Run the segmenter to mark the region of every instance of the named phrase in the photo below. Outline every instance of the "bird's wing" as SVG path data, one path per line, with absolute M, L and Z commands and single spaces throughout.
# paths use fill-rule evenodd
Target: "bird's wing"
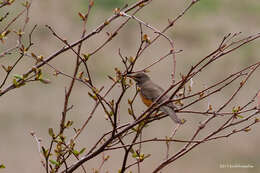
M 142 87 L 140 88 L 144 88 L 146 89 L 141 89 L 141 93 L 145 98 L 153 101 L 153 102 L 160 96 L 164 93 L 164 90 L 159 86 L 155 84 L 150 81 L 147 81 L 149 82 L 144 83 Z M 172 102 L 169 103 L 165 105 L 160 107 L 159 110 L 160 110 L 165 113 L 168 114 L 173 121 L 179 124 L 182 124 L 182 120 L 178 118 L 178 117 L 175 112 L 175 108 L 176 108 Z M 169 98 L 167 95 L 164 95 L 159 101 L 159 103 L 161 103 Z M 144 85 L 148 85 L 150 87 L 148 87 Z
M 146 98 L 150 100 L 154 101 L 160 96 L 164 93 L 164 89 L 159 86 L 151 81 L 145 83 L 142 85 L 148 85 L 149 87 L 144 86 L 142 87 L 146 89 L 145 90 L 141 90 L 142 95 Z M 164 95 L 159 101 L 159 103 L 161 103 L 169 98 L 167 95 Z M 174 110 L 176 108 L 172 102 L 171 102 L 166 105 L 166 106 L 172 108 Z
M 164 90 L 159 86 L 150 81 L 149 81 L 145 83 L 144 83 L 142 87 L 140 88 L 144 88 L 146 89 L 141 89 L 141 94 L 146 98 L 150 100 L 155 101 L 162 93 L 163 95 Z M 160 99 L 160 102 L 162 102 L 168 98 L 166 95 L 164 96 Z

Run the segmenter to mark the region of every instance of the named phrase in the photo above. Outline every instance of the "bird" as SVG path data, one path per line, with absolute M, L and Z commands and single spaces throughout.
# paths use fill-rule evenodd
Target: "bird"
M 137 86 L 140 88 L 140 92 L 139 92 L 142 102 L 148 107 L 158 98 L 164 93 L 164 89 L 162 88 L 158 85 L 154 83 L 148 75 L 143 72 L 140 72 L 132 74 L 126 75 L 131 78 L 135 81 Z M 181 120 L 177 115 L 175 111 L 176 107 L 172 102 L 170 102 L 165 105 L 163 105 L 158 109 L 168 115 L 176 124 L 183 124 L 185 120 Z M 160 104 L 169 99 L 169 96 L 165 95 L 159 99 L 158 102 Z

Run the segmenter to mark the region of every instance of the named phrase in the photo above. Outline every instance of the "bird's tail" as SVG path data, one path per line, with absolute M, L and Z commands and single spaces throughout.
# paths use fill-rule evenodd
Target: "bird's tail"
M 174 108 L 167 106 L 161 106 L 160 109 L 161 111 L 169 115 L 172 120 L 176 123 L 179 124 L 183 124 L 184 122 L 179 118 L 178 117 L 174 109 Z

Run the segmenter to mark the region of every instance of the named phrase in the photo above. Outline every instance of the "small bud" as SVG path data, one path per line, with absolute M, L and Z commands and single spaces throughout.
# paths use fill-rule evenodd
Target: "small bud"
M 130 78 L 129 81 L 130 86 L 134 85 L 133 84 L 133 82 Z
M 12 75 L 14 76 L 14 78 L 21 80 L 25 79 L 23 77 L 23 76 L 16 74 Z
M 10 5 L 16 0 L 9 0 L 7 1 L 8 5 Z
M 199 95 L 200 99 L 201 98 L 204 96 L 204 92 L 201 92 Z
M 199 128 L 202 129 L 205 127 L 205 124 L 203 123 L 204 124 L 200 124 Z
M 31 70 L 34 72 L 38 71 L 37 70 L 37 69 L 34 65 Z
M 17 30 L 19 31 L 14 31 L 20 38 L 24 33 L 22 30 L 22 29 Z M 24 48 L 23 47 L 23 49 L 24 49 Z
M 245 82 L 244 80 L 240 82 L 241 87 L 242 86 L 246 83 Z
M 150 38 L 147 34 L 144 34 L 142 38 L 142 42 L 143 41 L 150 44 L 151 43 Z
M 191 92 L 192 91 L 192 87 L 189 85 L 188 87 L 188 91 Z
M 211 104 L 210 106 L 209 104 L 209 106 L 208 110 L 211 111 L 213 109 Z
M 85 16 L 81 13 L 79 12 L 78 14 L 83 21 L 87 20 L 86 19 Z
M 49 127 L 48 132 L 51 137 L 54 137 L 55 135 L 53 129 L 54 128 L 50 128 Z
M 31 55 L 32 57 L 37 58 L 37 56 L 33 53 L 31 53 Z
M 119 8 L 115 8 L 113 11 L 114 14 L 118 15 L 120 13 L 120 9 Z
M 61 73 L 57 70 L 55 70 L 53 75 L 56 76 L 57 76 Z
M 85 82 L 89 82 L 89 78 L 85 77 L 87 78 L 84 78 L 84 80 Z
M 91 94 L 93 93 L 88 92 L 88 95 L 93 99 L 94 99 L 96 102 L 98 98 L 97 98 L 96 94 Z
M 107 155 L 104 157 L 104 161 L 107 161 L 110 157 L 111 156 Z
M 69 120 L 68 122 L 67 120 L 66 127 L 68 127 L 72 126 L 73 122 L 74 121 Z
M 104 25 L 108 25 L 109 23 L 109 21 L 107 20 L 105 20 Z
M 90 0 L 89 5 L 92 7 L 94 5 L 94 1 L 92 0 Z
M 29 8 L 30 4 L 28 1 L 26 1 L 22 3 L 23 6 L 27 8 Z M 14 0 L 10 0 L 8 1 L 12 1 Z
M 142 4 L 139 4 L 139 7 L 144 7 L 144 3 L 140 3 Z
M 29 133 L 33 136 L 36 134 L 34 133 L 36 132 L 32 131 Z
M 11 71 L 12 70 L 12 66 L 5 67 L 4 65 L 1 65 L 2 67 L 7 73 Z
M 112 101 L 109 101 L 109 103 L 113 108 L 114 104 L 114 100 L 110 100 Z
M 79 73 L 79 79 L 82 79 L 83 74 L 85 73 L 83 71 Z
M 133 63 L 135 60 L 135 58 L 131 56 L 130 56 L 128 60 L 129 60 L 130 63 Z
M 43 57 L 44 56 L 40 55 L 38 56 L 37 57 L 37 62 L 39 62 L 43 61 Z
M 1 34 L 1 37 L 5 37 L 12 31 L 8 30 L 5 30 L 7 31 L 3 31 Z
M 90 56 L 90 54 L 84 54 L 83 52 L 82 56 L 83 54 L 84 60 L 85 62 L 89 60 Z
M 129 107 L 128 110 L 129 115 L 133 115 L 133 112 Z
M 183 124 L 188 120 L 185 119 L 181 119 L 181 124 Z M 205 126 L 204 124 L 204 126 L 203 129 Z
M 121 16 L 125 16 L 124 12 L 119 12 L 120 17 Z
M 245 132 L 249 132 L 251 129 L 252 128 L 248 128 L 244 129 Z

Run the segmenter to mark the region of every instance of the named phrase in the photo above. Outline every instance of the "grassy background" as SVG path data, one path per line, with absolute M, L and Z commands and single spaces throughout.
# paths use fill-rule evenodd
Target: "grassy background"
M 10 92 L 1 98 L 0 105 L 0 162 L 5 164 L 7 168 L 2 172 L 13 173 L 44 172 L 40 164 L 40 159 L 35 142 L 29 133 L 32 129 L 37 135 L 43 139 L 43 144 L 49 144 L 48 127 L 58 127 L 64 100 L 64 86 L 68 86 L 69 80 L 63 77 L 54 77 L 47 66 L 44 70 L 46 76 L 53 81 L 50 85 L 35 83 Z M 216 1 L 201 0 L 171 29 L 166 33 L 174 39 L 177 49 L 184 49 L 182 53 L 177 56 L 177 73 L 184 73 L 190 66 L 213 50 L 226 33 L 241 32 L 243 36 L 259 32 L 260 24 L 259 20 L 260 10 L 260 2 L 256 0 L 244 1 L 220 0 Z M 258 148 L 260 141 L 259 126 L 256 126 L 249 134 L 245 133 L 228 138 L 202 145 L 178 161 L 164 169 L 163 172 L 190 172 L 254 173 L 260 172 L 260 153 Z M 35 24 L 39 25 L 32 38 L 35 45 L 32 50 L 37 54 L 49 55 L 63 46 L 58 40 L 54 38 L 44 25 L 47 24 L 53 27 L 58 34 L 70 42 L 77 40 L 81 34 L 82 27 L 77 12 L 86 12 L 87 6 L 87 1 L 54 0 L 34 0 L 30 12 L 30 24 L 27 31 Z M 111 82 L 106 78 L 107 74 L 113 75 L 115 67 L 122 68 L 118 54 L 119 47 L 124 55 L 129 56 L 134 55 L 138 47 L 139 35 L 139 25 L 133 21 L 124 28 L 114 40 L 101 51 L 89 60 L 89 66 L 94 78 L 94 82 L 100 87 Z M 221 79 L 225 76 L 259 60 L 259 52 L 260 41 L 256 41 L 227 56 L 201 74 L 200 79 L 194 79 L 194 89 L 199 89 Z M 187 5 L 188 1 L 178 0 L 174 1 L 170 0 L 154 1 L 136 16 L 160 29 L 167 24 L 167 18 L 173 18 Z M 74 127 L 79 127 L 89 114 L 94 103 L 88 99 L 88 89 L 81 84 L 77 84 L 72 96 L 70 103 L 74 105 L 74 109 L 69 114 L 69 119 L 75 120 Z M 112 10 L 117 7 L 122 7 L 126 3 L 132 3 L 136 0 L 96 0 L 86 29 L 90 31 L 112 14 Z M 90 147 L 103 133 L 109 129 L 109 123 L 105 122 L 103 112 L 99 109 L 91 125 L 89 125 L 79 139 L 80 147 Z M 137 70 L 148 65 L 169 50 L 169 44 L 162 39 L 143 54 L 137 64 Z M 165 88 L 170 85 L 171 59 L 169 58 L 150 69 L 150 76 Z M 149 126 L 144 132 L 144 138 L 163 138 L 171 133 L 174 124 L 166 118 Z M 144 149 L 144 153 L 151 153 L 152 157 L 144 164 L 142 172 L 148 172 L 165 157 L 165 145 L 149 144 Z M 258 72 L 231 105 L 232 106 L 245 103 L 248 98 L 252 97 L 259 88 Z M 50 63 L 67 73 L 72 74 L 74 59 L 73 53 L 67 52 Z M 180 115 L 189 120 L 177 135 L 178 138 L 188 138 L 202 119 L 189 115 Z M 111 155 L 111 160 L 102 171 L 116 172 L 119 168 L 118 162 L 122 161 L 121 150 L 115 155 Z M 104 32 L 83 45 L 83 52 L 88 52 L 95 49 L 106 36 Z M 210 102 L 216 106 L 228 98 L 233 88 L 229 88 L 211 98 Z M 219 164 L 233 164 L 254 165 L 253 169 L 220 169 Z M 22 73 L 31 66 L 32 60 L 26 57 L 18 67 L 17 74 Z M 125 117 L 127 98 L 125 96 L 121 109 L 122 114 L 120 118 L 122 122 L 127 122 L 129 118 Z M 11 56 L 0 60 L 1 64 L 10 64 L 15 61 L 15 56 Z M 11 15 L 17 14 L 21 8 L 21 1 L 17 0 Z M 96 161 L 86 166 L 89 172 L 100 164 Z M 145 110 L 144 105 L 140 104 L 138 99 L 135 106 L 139 112 Z M 116 27 L 118 22 L 114 22 L 105 31 L 112 31 Z M 197 104 L 195 109 L 206 109 L 206 103 Z M 0 47 L 0 51 L 14 43 L 8 42 Z M 115 98 L 118 94 L 117 87 L 109 97 Z M 181 145 L 172 145 L 172 152 L 178 149 Z M 5 8 L 0 11 L 1 16 L 9 9 Z M 11 28 L 20 28 L 18 23 Z M 0 71 L 0 78 L 4 75 L 4 71 Z M 128 92 L 129 97 L 134 93 Z

